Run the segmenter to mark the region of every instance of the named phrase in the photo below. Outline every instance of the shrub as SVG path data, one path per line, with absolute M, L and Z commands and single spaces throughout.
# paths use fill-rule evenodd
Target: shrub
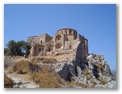
M 31 62 L 36 63 L 41 63 L 39 62 L 48 63 L 56 63 L 58 61 L 56 59 L 52 58 L 47 58 L 39 57 L 35 57 L 31 59 Z
M 95 75 L 92 73 L 89 74 L 91 78 L 92 77 Z
M 103 72 L 102 75 L 106 76 L 106 72 Z
M 50 60 L 51 59 L 45 58 L 43 59 L 43 63 L 51 63 Z
M 98 71 L 103 71 L 103 66 L 101 65 L 96 66 L 98 67 L 97 70 Z
M 94 85 L 98 84 L 94 81 L 91 81 L 91 83 L 93 83 Z
M 29 68 L 28 64 L 30 64 L 26 61 L 22 60 L 23 61 L 17 62 L 15 63 L 12 68 L 13 68 L 13 71 L 18 73 L 19 74 L 24 74 L 28 72 L 29 72 Z
M 31 72 L 40 72 L 41 68 L 37 65 L 32 63 L 30 63 L 27 61 L 21 60 L 23 61 L 17 62 L 12 66 L 13 71 L 19 74 L 25 74 Z
M 36 63 L 42 62 L 44 58 L 39 57 L 35 57 L 31 59 L 31 62 Z
M 52 58 L 44 58 L 43 61 L 43 63 L 56 63 L 58 61 L 56 59 Z
M 97 79 L 99 80 L 101 84 L 105 85 L 107 82 L 104 80 L 106 79 L 100 78 Z
M 11 73 L 10 74 L 14 72 L 13 68 L 8 68 L 7 71 L 7 73 Z
M 64 82 L 57 73 L 53 71 L 54 72 L 50 72 L 50 70 L 48 66 L 44 65 L 42 66 L 41 64 L 41 69 L 43 70 L 39 73 L 36 72 L 31 74 L 32 78 L 32 79 L 35 83 L 39 84 L 39 87 L 42 88 L 61 88 L 62 86 L 63 84 L 64 86 Z
M 63 84 L 62 80 L 58 75 L 57 73 L 57 75 L 54 73 L 33 73 L 32 78 L 35 83 L 39 84 L 39 87 L 42 88 L 61 88 Z M 61 84 L 62 84 L 62 85 L 61 86 Z
M 85 83 L 79 82 L 81 83 L 77 83 L 77 85 L 82 87 L 83 88 L 87 88 L 87 85 Z
M 6 76 L 4 76 L 4 88 L 13 88 L 13 83 L 12 79 Z
M 88 74 L 86 77 L 87 80 L 90 80 L 91 78 L 90 74 L 89 76 Z
M 95 84 L 91 83 L 88 85 L 87 84 L 87 88 L 94 88 L 95 86 Z
M 68 81 L 67 83 L 68 87 L 72 88 L 77 85 L 76 84 L 72 79 L 72 81 Z
M 88 73 L 88 70 L 86 69 L 85 69 L 81 72 L 85 75 L 89 74 Z

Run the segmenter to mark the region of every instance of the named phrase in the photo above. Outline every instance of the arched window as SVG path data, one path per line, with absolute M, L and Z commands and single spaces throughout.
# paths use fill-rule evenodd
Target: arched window
M 55 39 L 56 42 L 61 40 L 61 35 L 57 35 Z

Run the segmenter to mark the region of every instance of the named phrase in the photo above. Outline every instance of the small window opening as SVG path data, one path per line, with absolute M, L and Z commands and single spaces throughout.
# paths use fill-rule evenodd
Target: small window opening
M 72 46 L 70 44 L 69 49 L 72 49 Z

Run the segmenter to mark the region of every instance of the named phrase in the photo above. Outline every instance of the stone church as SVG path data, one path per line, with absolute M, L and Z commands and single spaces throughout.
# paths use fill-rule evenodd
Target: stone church
M 54 36 L 53 37 L 47 34 L 46 33 L 38 36 L 32 36 L 28 37 L 28 42 L 29 42 L 31 46 L 30 53 L 30 57 L 37 56 L 53 55 L 61 55 L 66 54 L 75 53 L 75 54 L 78 58 L 80 54 L 81 57 L 87 56 L 85 55 L 88 55 L 88 40 L 83 36 L 79 34 L 78 33 L 76 30 L 69 28 L 65 28 L 58 30 Z

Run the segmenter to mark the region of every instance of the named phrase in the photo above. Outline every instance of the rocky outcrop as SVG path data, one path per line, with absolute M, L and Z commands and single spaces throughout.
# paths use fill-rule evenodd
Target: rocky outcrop
M 67 62 L 65 61 L 61 63 L 56 64 L 54 68 L 56 72 L 60 75 L 60 77 L 67 81 L 72 81 L 79 84 L 83 84 L 85 87 L 86 89 L 86 87 L 91 88 L 116 88 L 116 79 L 111 75 L 111 71 L 109 66 L 105 60 L 104 61 L 104 56 L 102 55 L 91 54 L 89 55 L 84 59 L 80 61 L 82 62 L 77 62 L 77 60 L 71 62 Z
M 116 70 L 112 70 L 111 72 L 114 77 L 116 78 Z
M 40 88 L 38 87 L 40 86 L 35 83 L 31 81 L 24 80 L 22 75 L 17 75 L 11 74 L 7 74 L 7 76 L 13 80 L 13 87 L 11 88 Z
M 48 74 L 49 77 L 48 82 L 52 81 L 53 84 L 60 82 L 60 83 L 65 82 L 67 82 L 62 84 L 61 83 L 61 87 L 68 88 L 116 88 L 116 79 L 112 74 L 109 66 L 105 60 L 103 55 L 90 54 L 84 58 L 80 60 L 80 58 L 76 58 L 71 61 L 66 61 L 68 60 L 63 61 L 53 62 L 45 62 L 41 60 L 40 62 L 36 63 L 35 63 L 32 61 L 29 62 L 25 61 L 20 62 L 16 63 L 11 66 L 13 68 L 14 72 L 19 73 L 15 75 L 11 74 L 7 74 L 8 77 L 12 79 L 13 83 L 13 88 L 39 88 L 39 86 L 38 81 L 42 82 L 44 75 L 47 78 L 45 74 Z M 29 73 L 29 74 L 36 73 L 37 77 L 33 76 L 35 81 L 33 81 L 23 80 L 24 76 Z M 54 80 L 57 82 L 54 82 L 53 76 L 56 76 L 57 73 L 57 79 Z M 58 77 L 61 78 L 62 78 L 59 82 Z M 57 72 L 56 74 L 52 75 L 52 74 L 56 72 Z M 37 75 L 41 74 L 41 76 L 39 76 Z M 33 83 L 36 81 L 37 81 L 37 83 Z M 67 84 L 67 83 L 71 83 L 72 84 Z M 47 79 L 46 82 L 44 83 L 47 83 Z M 9 63 L 7 62 L 6 62 L 7 64 Z M 31 74 L 30 76 L 32 76 Z M 50 79 L 52 80 L 49 80 Z M 62 80 L 63 79 L 65 80 Z

